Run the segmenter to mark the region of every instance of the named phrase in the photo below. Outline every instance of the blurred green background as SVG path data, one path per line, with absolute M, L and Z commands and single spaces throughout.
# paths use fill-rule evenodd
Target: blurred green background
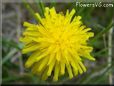
M 58 82 L 54 82 L 49 79 L 45 81 L 43 81 L 37 76 L 33 75 L 29 69 L 25 69 L 24 64 L 28 57 L 28 55 L 25 55 L 21 54 L 21 49 L 23 45 L 23 44 L 19 42 L 19 37 L 21 36 L 23 29 L 24 31 L 23 22 L 26 21 L 33 23 L 36 23 L 36 19 L 35 21 L 33 14 L 32 16 L 30 12 L 26 6 L 26 4 L 22 3 L 2 3 L 2 52 L 2 84 L 110 84 L 114 83 L 114 53 L 114 7 L 82 7 L 76 6 L 76 3 L 56 3 L 58 2 L 50 3 L 38 3 L 37 1 L 34 3 L 28 3 L 29 5 L 32 9 L 32 11 L 40 13 L 41 16 L 43 16 L 43 11 L 44 7 L 48 6 L 49 7 L 55 7 L 57 11 L 58 12 L 62 11 L 65 15 L 65 13 L 67 9 L 71 10 L 72 8 L 76 9 L 76 14 L 74 15 L 78 15 L 82 16 L 82 20 L 84 24 L 88 27 L 91 27 L 93 32 L 95 33 L 95 37 L 91 38 L 89 43 L 94 47 L 92 54 L 96 59 L 96 61 L 94 62 L 88 60 L 84 61 L 84 63 L 88 69 L 87 72 L 81 75 L 77 76 L 70 80 L 69 79 L 67 75 L 67 73 L 64 77 L 60 78 Z M 111 51 L 112 53 L 110 57 L 110 55 Z

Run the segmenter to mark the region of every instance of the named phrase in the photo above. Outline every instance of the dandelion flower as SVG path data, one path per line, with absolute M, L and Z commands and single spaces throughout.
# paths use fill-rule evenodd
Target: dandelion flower
M 88 28 L 84 25 L 83 24 L 81 20 L 81 16 L 74 16 L 75 12 L 75 11 L 73 8 L 69 13 L 69 10 L 67 10 L 65 16 L 62 12 L 58 13 L 56 11 L 54 7 L 52 8 L 50 8 L 46 7 L 45 10 L 44 14 L 44 18 L 41 18 L 39 14 L 37 13 L 35 14 L 38 18 L 40 22 L 39 24 L 33 24 L 26 22 L 24 22 L 24 25 L 26 28 L 23 34 L 23 37 L 20 38 L 20 41 L 24 43 L 25 46 L 24 47 L 22 51 L 23 54 L 32 52 L 31 53 L 31 54 L 27 61 L 26 60 L 25 67 L 27 68 L 31 68 L 33 73 L 41 76 L 43 80 L 45 80 L 50 76 L 52 75 L 54 81 L 57 81 L 59 77 L 65 74 L 65 72 L 67 72 L 69 76 L 70 79 L 79 74 L 86 72 L 86 68 L 82 62 L 82 58 L 85 58 L 91 60 L 95 60 L 90 54 L 93 48 L 87 44 L 89 38 L 94 36 L 94 32 L 90 32 L 91 28 Z

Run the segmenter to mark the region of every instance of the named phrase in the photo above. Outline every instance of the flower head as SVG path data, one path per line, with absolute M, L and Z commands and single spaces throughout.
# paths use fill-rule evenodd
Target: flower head
M 73 76 L 75 76 L 84 72 L 86 72 L 86 69 L 82 62 L 82 58 L 84 57 L 90 60 L 95 60 L 90 54 L 91 50 L 92 52 L 92 47 L 88 46 L 87 42 L 89 38 L 94 36 L 95 35 L 91 32 L 87 32 L 91 30 L 91 28 L 87 28 L 86 26 L 82 25 L 84 24 L 80 21 L 81 17 L 79 16 L 74 16 L 75 12 L 75 11 L 73 8 L 70 13 L 68 9 L 65 15 L 62 13 L 58 13 L 56 12 L 54 7 L 50 9 L 47 6 L 45 9 L 44 18 L 41 18 L 39 14 L 37 12 L 36 15 L 40 21 L 40 23 L 38 24 L 31 24 L 27 22 L 24 22 L 24 26 L 27 27 L 23 34 L 23 37 L 20 39 L 25 45 L 22 51 L 23 53 L 27 53 L 31 52 L 31 55 L 26 62 L 25 66 L 28 68 L 32 68 L 32 71 L 33 73 L 41 75 L 44 80 L 46 79 L 53 74 L 54 75 L 53 78 L 54 81 L 57 81 L 59 76 L 64 75 L 66 71 L 68 72 L 69 76 L 69 78 L 73 78 Z

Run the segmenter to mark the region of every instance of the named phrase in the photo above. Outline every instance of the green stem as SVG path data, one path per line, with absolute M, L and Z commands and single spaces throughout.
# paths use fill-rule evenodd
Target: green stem
M 109 67 L 112 66 L 112 41 L 113 31 L 113 27 L 111 27 L 110 31 L 109 29 L 108 40 L 108 60 L 107 58 L 108 62 L 108 65 Z M 110 69 L 109 78 L 109 84 L 112 85 L 113 84 L 113 80 L 112 69 Z
M 38 9 L 39 7 L 40 13 L 43 17 L 44 16 L 45 6 L 42 1 L 43 0 L 35 0 L 35 1 L 37 4 Z
M 93 43 L 105 33 L 109 31 L 113 25 L 114 25 L 112 21 L 111 21 L 109 25 L 108 24 L 107 28 L 103 28 L 105 29 L 103 30 L 96 35 L 90 42 Z
M 41 2 L 39 3 L 42 10 L 42 15 L 44 15 L 45 7 L 43 3 L 44 2 Z M 41 1 L 42 1 L 43 0 L 41 0 Z
M 27 2 L 26 0 L 23 0 L 24 4 L 27 9 L 36 20 L 37 22 L 41 22 L 40 21 L 37 16 L 36 16 L 34 11 Z
M 51 8 L 52 7 L 56 5 L 56 0 L 52 0 L 51 4 Z

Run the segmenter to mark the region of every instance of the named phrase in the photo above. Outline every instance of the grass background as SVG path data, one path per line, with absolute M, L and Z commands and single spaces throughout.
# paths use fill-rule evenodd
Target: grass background
M 50 3 L 38 3 L 37 0 L 36 1 L 35 3 L 2 3 L 2 45 L 2 84 L 109 84 L 113 83 L 114 85 L 114 53 L 113 55 L 114 49 L 114 7 L 79 7 L 74 3 L 56 3 L 58 2 Z M 26 21 L 33 23 L 37 23 L 37 20 L 35 20 L 33 12 L 38 12 L 43 18 L 43 14 L 44 8 L 45 6 L 51 7 L 55 7 L 57 11 L 58 12 L 62 11 L 64 14 L 68 8 L 69 10 L 74 9 L 76 9 L 76 14 L 74 15 L 78 15 L 82 16 L 82 20 L 87 27 L 91 27 L 93 32 L 95 33 L 95 37 L 91 38 L 89 43 L 94 47 L 92 54 L 96 59 L 96 61 L 94 62 L 86 60 L 84 64 L 85 64 L 87 68 L 87 72 L 81 75 L 77 76 L 70 80 L 69 81 L 68 76 L 66 73 L 65 76 L 60 78 L 58 82 L 52 82 L 50 78 L 46 81 L 43 81 L 38 77 L 32 74 L 30 70 L 24 68 L 24 64 L 28 57 L 28 55 L 22 55 L 21 53 L 21 49 L 23 45 L 19 42 L 19 37 L 21 36 L 23 29 L 24 31 L 23 22 Z M 109 55 L 111 51 L 112 53 L 111 58 Z M 111 39 L 111 40 L 108 39 L 112 38 Z M 112 44 L 112 46 L 109 45 Z

